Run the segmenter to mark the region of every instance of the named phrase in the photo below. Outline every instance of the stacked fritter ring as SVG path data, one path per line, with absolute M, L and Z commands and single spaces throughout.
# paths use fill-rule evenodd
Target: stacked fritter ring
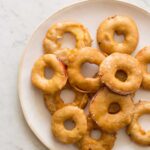
M 130 17 L 122 16 L 116 16 L 118 15 L 107 18 L 104 22 L 103 21 L 100 25 L 97 32 L 97 40 L 99 45 L 102 50 L 108 54 L 110 54 L 116 52 L 125 53 L 129 54 L 133 52 L 135 49 L 137 45 L 138 41 L 138 31 L 137 27 L 135 23 Z M 121 43 L 115 41 L 114 37 L 115 33 L 119 35 L 123 34 L 124 36 L 124 41 Z
M 75 52 L 74 54 L 70 55 L 69 60 L 69 64 L 67 69 L 70 85 L 76 89 L 76 90 L 87 93 L 91 93 L 97 91 L 101 85 L 101 81 L 99 77 L 97 76 L 94 78 L 84 77 L 81 73 L 80 69 L 81 65 L 82 65 L 87 62 L 92 63 L 98 65 L 102 64 L 101 63 L 105 58 L 104 54 L 102 53 L 98 50 L 94 48 L 88 47 L 87 47 L 80 49 L 81 50 Z
M 142 72 L 139 63 L 136 59 L 131 56 L 127 54 L 115 53 L 114 53 L 110 55 L 101 63 L 100 70 L 99 74 L 102 82 L 107 86 L 113 91 L 120 94 L 125 95 L 133 93 L 140 87 L 142 80 Z M 124 81 L 119 80 L 116 76 L 116 74 L 118 71 L 122 71 L 127 74 L 127 79 Z
M 45 93 L 49 94 L 53 94 L 55 93 L 64 87 L 67 81 L 67 77 L 66 70 L 63 64 L 55 55 L 51 54 L 48 54 L 41 56 L 35 63 L 32 69 L 32 73 L 31 77 L 32 81 L 33 84 L 40 89 Z M 54 70 L 54 76 L 53 74 L 52 78 L 48 79 L 45 77 L 45 68 L 48 67 Z
M 87 131 L 85 135 L 83 137 L 79 142 L 78 145 L 80 149 L 81 150 L 111 150 L 114 145 L 114 143 L 116 139 L 116 135 L 114 132 L 113 134 L 107 133 L 101 130 L 100 127 L 98 127 L 96 123 L 89 117 L 87 119 L 87 124 L 88 126 Z M 100 139 L 95 139 L 91 137 L 91 133 L 93 130 L 97 130 L 100 131 L 101 135 L 99 138 Z
M 133 118 L 129 126 L 128 127 L 127 132 L 133 141 L 134 141 L 139 144 L 147 146 L 150 146 L 150 131 L 144 131 L 138 122 L 139 117 L 140 117 L 144 114 L 150 114 L 150 102 L 142 101 L 139 102 L 139 103 L 135 105 L 134 113 Z
M 59 109 L 65 106 L 69 105 L 78 106 L 80 108 L 84 108 L 86 105 L 88 101 L 88 95 L 84 93 L 81 93 L 72 88 L 68 83 L 67 83 L 63 89 L 57 92 L 53 95 L 48 94 L 44 94 L 44 99 L 46 106 L 50 112 L 52 114 Z M 65 89 L 70 89 L 74 92 L 75 96 L 75 97 L 73 101 L 73 102 L 68 103 L 64 103 L 63 99 L 60 96 L 62 90 L 64 90 Z
M 76 40 L 76 44 L 75 46 L 77 49 L 88 46 L 91 46 L 91 42 L 92 42 L 90 35 L 87 28 L 85 28 L 82 24 L 74 22 L 65 22 L 63 23 L 57 23 L 51 26 L 47 32 L 46 36 L 43 42 L 43 45 L 45 53 L 55 53 L 56 55 L 58 54 L 60 58 L 64 59 L 64 52 L 61 53 L 62 49 L 61 46 L 61 42 L 60 44 L 59 39 L 61 39 L 65 33 L 70 33 L 74 36 Z M 66 48 L 62 50 L 68 51 L 71 49 Z
M 144 47 L 141 51 L 140 50 L 136 56 L 136 60 L 137 58 L 140 63 L 141 68 L 143 72 L 143 79 L 142 84 L 143 88 L 148 89 L 150 89 L 150 72 L 149 74 L 147 66 L 150 62 L 150 46 L 148 47 Z
M 53 114 L 51 124 L 52 131 L 55 137 L 60 141 L 64 143 L 74 143 L 80 140 L 86 132 L 87 128 L 87 120 L 83 110 L 75 106 L 66 106 L 58 110 Z M 64 123 L 66 120 L 70 120 L 74 121 L 75 125 L 75 127 L 71 130 L 67 130 L 64 125 Z
M 131 95 L 123 96 L 112 92 L 106 88 L 101 88 L 93 98 L 89 109 L 91 116 L 101 129 L 107 132 L 112 133 L 118 131 L 119 129 L 124 127 L 130 123 L 132 117 L 134 105 L 132 99 Z

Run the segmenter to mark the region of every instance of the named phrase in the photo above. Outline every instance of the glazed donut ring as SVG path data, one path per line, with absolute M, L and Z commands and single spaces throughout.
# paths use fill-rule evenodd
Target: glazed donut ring
M 138 31 L 137 27 L 135 23 L 130 17 L 122 16 L 117 16 L 117 15 L 108 18 L 100 24 L 100 25 L 97 32 L 97 40 L 99 45 L 102 50 L 108 54 L 110 54 L 116 52 L 131 54 L 135 49 L 138 43 Z M 115 41 L 114 38 L 114 34 L 116 33 L 119 35 L 123 34 L 124 36 L 124 41 L 121 43 Z
M 75 106 L 66 106 L 58 110 L 53 114 L 51 124 L 52 131 L 55 137 L 60 141 L 64 143 L 74 143 L 80 140 L 86 132 L 87 128 L 87 120 L 83 110 Z M 75 126 L 72 130 L 67 130 L 64 126 L 64 122 L 70 119 L 74 121 L 76 125 Z
M 144 114 L 150 114 L 150 102 L 142 101 L 139 102 L 139 103 L 135 105 L 134 113 L 133 118 L 131 122 L 128 127 L 127 132 L 133 141 L 141 145 L 150 146 L 150 131 L 144 131 L 138 122 L 139 117 L 140 117 Z
M 44 94 L 44 99 L 46 106 L 50 112 L 52 114 L 59 109 L 60 109 L 65 106 L 69 105 L 78 106 L 80 108 L 84 108 L 86 105 L 88 101 L 88 95 L 83 93 L 81 93 L 75 90 L 68 84 L 63 88 L 63 89 L 57 92 L 53 95 L 48 94 Z M 71 89 L 75 94 L 75 100 L 74 98 L 73 102 L 69 103 L 64 103 L 63 99 L 60 97 L 61 91 L 64 89 Z
M 92 118 L 98 125 L 103 130 L 109 133 L 113 133 L 124 127 L 130 123 L 132 117 L 134 105 L 132 99 L 130 95 L 124 96 L 117 94 L 112 92 L 106 88 L 101 88 L 93 98 L 89 108 L 90 113 Z M 112 104 L 113 107 L 113 104 L 119 105 L 120 108 L 119 109 L 113 108 L 113 112 L 112 110 L 110 111 L 109 109 Z M 115 111 L 114 113 L 114 109 L 116 109 Z
M 80 69 L 81 65 L 87 62 L 95 64 L 100 65 L 101 63 L 105 58 L 105 56 L 98 50 L 94 48 L 88 47 L 86 47 L 81 49 L 72 55 L 70 55 L 69 60 L 69 64 L 67 69 L 69 80 L 70 83 L 72 87 L 73 87 L 77 90 L 86 93 L 92 93 L 98 90 L 101 85 L 101 82 L 99 77 L 97 76 L 94 78 L 92 78 L 84 77 L 81 73 Z
M 133 93 L 140 87 L 142 80 L 142 72 L 140 68 L 139 62 L 134 58 L 131 56 L 127 54 L 115 53 L 113 53 L 104 60 L 101 65 L 99 74 L 101 78 L 101 81 L 113 91 L 120 94 L 125 95 Z M 117 71 L 120 71 L 118 70 L 122 70 L 127 74 L 127 78 L 124 82 L 120 80 L 115 76 Z
M 36 87 L 40 89 L 45 93 L 49 94 L 53 94 L 55 93 L 64 87 L 67 81 L 67 76 L 65 68 L 63 64 L 55 55 L 51 54 L 47 54 L 42 56 L 41 56 L 35 63 L 32 69 L 31 78 L 32 82 Z M 51 79 L 47 79 L 45 76 L 44 69 L 47 67 L 49 67 L 53 69 L 54 70 L 54 74 L 52 78 Z
M 93 120 L 89 117 L 87 119 L 87 124 L 88 126 L 87 131 L 85 135 L 83 137 L 79 142 L 78 145 L 80 149 L 81 150 L 111 150 L 114 145 L 114 143 L 116 139 L 116 134 L 110 134 L 105 132 L 101 130 Z M 101 135 L 99 139 L 95 139 L 91 137 L 91 131 L 93 130 L 99 130 L 101 133 Z
M 73 22 L 66 22 L 62 23 L 57 23 L 51 26 L 49 29 L 43 42 L 43 45 L 45 53 L 55 53 L 57 51 L 61 51 L 61 44 L 58 40 L 62 38 L 64 34 L 64 33 L 68 33 L 68 32 L 75 36 L 75 40 L 76 38 L 76 43 L 75 47 L 77 48 L 81 48 L 87 46 L 91 46 L 91 42 L 92 42 L 90 35 L 87 29 L 82 24 Z
M 140 63 L 141 68 L 143 72 L 143 76 L 142 87 L 146 89 L 150 89 L 150 73 L 148 73 L 147 68 L 147 66 L 150 62 L 150 47 L 144 47 L 141 51 L 140 50 L 136 56 L 136 58 Z

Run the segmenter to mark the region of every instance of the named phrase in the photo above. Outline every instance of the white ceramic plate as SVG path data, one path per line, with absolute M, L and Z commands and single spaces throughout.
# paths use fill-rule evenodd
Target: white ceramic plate
M 19 76 L 19 95 L 24 115 L 29 126 L 35 134 L 45 145 L 47 147 L 52 150 L 75 150 L 76 148 L 71 145 L 64 145 L 56 141 L 53 137 L 51 133 L 50 126 L 50 116 L 47 110 L 44 105 L 41 93 L 36 89 L 32 86 L 30 76 L 32 67 L 37 58 L 43 54 L 42 41 L 44 37 L 46 32 L 51 25 L 52 24 L 57 22 L 70 21 L 75 21 L 83 23 L 89 30 L 93 39 L 93 47 L 97 47 L 96 40 L 96 30 L 98 26 L 103 20 L 109 16 L 116 15 L 125 15 L 133 17 L 136 22 L 138 26 L 139 32 L 140 37 L 138 46 L 136 50 L 133 55 L 140 49 L 146 45 L 150 45 L 150 17 L 149 13 L 141 9 L 129 4 L 122 2 L 107 0 L 94 0 L 90 1 L 85 1 L 68 7 L 61 10 L 52 16 L 51 16 L 39 26 L 33 34 L 28 44 L 22 59 L 20 67 Z M 118 132 L 117 139 L 113 150 L 141 150 L 145 149 L 146 150 L 150 149 L 145 147 L 141 147 L 133 143 L 125 133 L 124 128 Z M 150 99 L 150 94 L 146 91 L 140 90 L 136 93 L 135 100 L 143 99 L 147 100 Z M 150 117 L 140 118 L 140 121 L 145 129 L 149 126 L 148 122 L 150 122 Z

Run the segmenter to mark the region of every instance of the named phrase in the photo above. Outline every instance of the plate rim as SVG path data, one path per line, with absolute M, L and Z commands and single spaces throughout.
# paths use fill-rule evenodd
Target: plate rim
M 88 3 L 92 3 L 96 1 L 100 2 L 110 2 L 117 3 L 128 6 L 138 9 L 147 15 L 150 16 L 150 11 L 146 9 L 145 9 L 141 6 L 136 5 L 126 1 L 118 0 L 110 1 L 112 0 L 95 0 L 91 1 L 87 0 L 83 0 L 79 2 L 74 2 L 71 4 L 67 4 L 69 5 L 64 6 L 57 10 L 53 12 L 52 13 L 52 14 L 41 21 L 35 28 L 32 33 L 29 37 L 28 39 L 25 47 L 20 58 L 18 70 L 17 83 L 17 91 L 20 104 L 23 115 L 26 122 L 28 126 L 37 139 L 47 148 L 50 150 L 52 150 L 51 147 L 48 146 L 43 139 L 32 126 L 32 124 L 29 120 L 23 106 L 22 101 L 23 101 L 21 89 L 21 79 L 24 59 L 26 54 L 28 50 L 28 46 L 29 44 L 32 40 L 33 36 L 41 26 L 41 25 L 52 17 L 54 17 L 58 14 L 64 11 L 65 10 L 69 9 L 75 6 L 85 5 L 83 4 Z

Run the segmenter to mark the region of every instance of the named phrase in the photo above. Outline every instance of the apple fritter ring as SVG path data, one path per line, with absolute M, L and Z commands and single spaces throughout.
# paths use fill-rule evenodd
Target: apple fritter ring
M 102 84 L 101 83 L 101 79 L 97 76 L 93 77 L 84 77 L 81 73 L 81 65 L 88 62 L 88 63 L 95 64 L 99 66 L 101 63 L 105 58 L 104 54 L 102 53 L 97 49 L 89 47 L 87 47 L 80 49 L 81 50 L 75 52 L 74 54 L 70 55 L 69 60 L 69 64 L 67 69 L 69 80 L 69 82 L 73 88 L 74 87 L 77 90 L 81 92 L 87 93 L 91 93 L 95 92 L 100 88 Z
M 93 119 L 102 130 L 107 132 L 111 133 L 115 132 L 124 127 L 128 125 L 131 121 L 132 116 L 133 112 L 134 105 L 132 100 L 132 96 L 129 95 L 125 96 L 120 95 L 112 92 L 105 87 L 105 88 L 100 89 L 97 93 L 93 98 L 90 105 L 89 109 L 91 116 Z
M 148 65 L 150 62 L 150 46 L 148 47 L 144 47 L 141 51 L 140 50 L 136 56 L 136 60 L 137 58 L 140 63 L 141 68 L 143 72 L 143 76 L 142 87 L 146 89 L 149 89 L 150 91 L 150 73 L 148 71 Z
M 88 101 L 88 95 L 84 93 L 79 92 L 77 91 L 68 84 L 66 84 L 64 88 L 61 90 L 52 95 L 48 94 L 44 94 L 44 98 L 45 104 L 50 113 L 52 114 L 59 109 L 60 109 L 65 106 L 69 105 L 78 106 L 80 108 L 84 108 L 86 105 Z M 75 95 L 75 97 L 73 101 L 73 102 L 68 103 L 64 103 L 63 99 L 60 96 L 62 90 L 64 90 L 65 89 L 69 89 L 73 91 Z
M 101 130 L 99 126 L 90 118 L 92 117 L 88 117 L 87 120 L 87 125 L 88 125 L 86 134 L 83 137 L 78 143 L 79 149 L 82 150 L 111 150 L 114 145 L 116 138 L 116 133 L 107 133 Z M 101 134 L 99 138 L 97 139 L 95 139 L 91 137 L 91 133 L 93 130 L 100 131 Z
M 82 25 L 82 24 L 75 22 L 64 22 L 62 23 L 57 23 L 52 25 L 48 30 L 46 34 L 46 36 L 43 42 L 43 45 L 45 53 L 55 53 L 56 51 L 60 51 L 62 50 L 61 46 L 61 42 L 58 41 L 63 37 L 63 35 L 66 33 L 70 33 L 74 36 L 76 40 L 76 44 L 75 46 L 77 49 L 80 48 L 88 46 L 91 46 L 91 42 L 92 42 L 90 35 L 87 28 Z
M 102 82 L 107 86 L 113 91 L 120 94 L 125 95 L 133 93 L 140 87 L 142 80 L 142 72 L 138 61 L 133 57 L 127 54 L 115 53 L 114 53 L 110 55 L 101 63 L 99 74 Z M 117 78 L 116 75 L 118 71 L 121 71 L 125 73 L 127 77 L 125 81 L 123 81 Z
M 60 141 L 64 143 L 71 144 L 69 143 L 74 143 L 80 140 L 86 132 L 87 128 L 87 120 L 83 110 L 79 108 L 76 106 L 66 106 L 58 110 L 53 114 L 51 124 L 52 131 L 55 137 Z M 68 120 L 71 120 L 75 123 L 75 127 L 71 130 L 66 129 L 64 125 L 64 122 Z
M 134 142 L 138 143 L 138 144 L 146 146 L 150 146 L 150 131 L 144 131 L 140 125 L 138 121 L 139 117 L 140 117 L 145 114 L 150 114 L 150 102 L 146 101 L 140 101 L 139 103 L 135 105 L 134 114 L 132 120 L 127 129 L 127 132 L 128 134 Z
M 129 54 L 133 52 L 135 49 L 138 43 L 139 36 L 138 34 L 138 30 L 136 25 L 134 21 L 130 17 L 124 16 L 120 16 L 116 15 L 108 18 L 100 24 L 100 25 L 97 32 L 97 40 L 99 45 L 101 49 L 102 50 L 108 54 L 110 54 L 116 52 L 125 53 Z M 123 42 L 117 42 L 114 38 L 115 33 L 119 35 L 124 35 L 124 39 Z
M 67 78 L 66 70 L 63 64 L 55 55 L 51 54 L 46 54 L 42 56 L 35 62 L 35 63 L 32 69 L 31 78 L 33 85 L 40 89 L 45 93 L 49 94 L 53 94 L 62 89 L 65 85 L 67 81 L 68 76 Z M 52 69 L 54 72 L 53 77 L 49 79 L 45 77 L 45 70 L 47 67 Z

